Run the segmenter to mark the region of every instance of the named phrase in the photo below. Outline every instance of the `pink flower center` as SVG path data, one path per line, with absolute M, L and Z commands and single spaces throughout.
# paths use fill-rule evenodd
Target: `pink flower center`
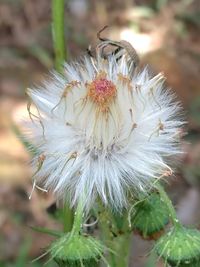
M 110 102 L 116 95 L 116 88 L 112 81 L 106 79 L 106 75 L 103 71 L 102 73 L 98 74 L 96 78 L 92 83 L 88 84 L 88 88 L 89 90 L 88 94 L 91 99 L 97 104 L 100 105 L 101 109 L 103 110 L 107 108 Z
M 99 80 L 94 80 L 94 82 L 93 82 L 95 87 L 96 93 L 100 95 L 104 96 L 108 94 L 109 95 L 111 90 L 112 90 L 113 85 L 112 82 L 104 78 L 100 78 Z

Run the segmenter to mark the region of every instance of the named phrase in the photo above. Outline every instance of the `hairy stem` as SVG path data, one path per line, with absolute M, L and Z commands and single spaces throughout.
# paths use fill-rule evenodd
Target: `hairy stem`
M 54 48 L 55 56 L 55 67 L 57 71 L 62 73 L 63 69 L 63 64 L 66 58 L 65 42 L 64 33 L 64 0 L 52 0 L 52 31 Z
M 131 237 L 132 235 L 129 228 L 128 223 L 127 216 L 127 212 L 125 212 L 123 216 L 121 215 L 114 215 L 106 211 L 102 211 L 99 218 L 99 223 L 101 234 L 101 238 L 102 240 L 111 251 L 109 253 L 107 257 L 107 259 L 111 267 L 128 267 L 129 265 L 129 257 L 131 241 Z
M 70 232 L 72 228 L 73 222 L 74 217 L 73 212 L 70 208 L 68 204 L 69 203 L 65 203 L 63 209 L 63 228 L 64 232 Z
M 76 210 L 75 213 L 73 226 L 72 230 L 72 234 L 78 234 L 80 233 L 82 229 L 83 213 L 83 205 L 81 199 L 80 199 Z
M 122 234 L 115 237 L 113 241 L 113 246 L 110 248 L 115 252 L 111 255 L 112 259 L 113 265 L 110 266 L 117 267 L 128 267 L 129 265 L 129 257 L 130 249 L 131 237 L 130 233 L 125 233 L 127 234 Z

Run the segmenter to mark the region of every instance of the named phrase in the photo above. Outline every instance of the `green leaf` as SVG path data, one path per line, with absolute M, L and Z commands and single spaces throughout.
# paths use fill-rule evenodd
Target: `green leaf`
M 46 234 L 53 235 L 51 236 L 61 237 L 64 233 L 60 231 L 55 230 L 41 227 L 35 227 L 31 226 L 31 228 L 32 230 Z
M 31 239 L 29 238 L 26 240 L 25 241 L 20 248 L 19 252 L 15 265 L 15 267 L 25 267 L 27 266 L 28 256 L 29 251 L 31 246 Z
M 156 267 L 156 264 L 157 258 L 156 254 L 153 250 L 149 257 L 145 265 L 145 267 Z

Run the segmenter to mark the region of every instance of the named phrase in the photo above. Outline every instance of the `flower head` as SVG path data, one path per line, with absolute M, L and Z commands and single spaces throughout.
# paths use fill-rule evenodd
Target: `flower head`
M 161 237 L 157 242 L 154 248 L 158 255 L 164 259 L 165 263 L 168 263 L 172 267 L 196 267 L 200 265 L 200 232 L 196 229 L 192 229 L 181 226 L 177 227 L 174 227 L 166 234 Z
M 123 208 L 127 203 L 127 193 L 151 188 L 154 180 L 170 174 L 172 171 L 168 164 L 170 157 L 178 153 L 180 127 L 184 124 L 177 116 L 180 110 L 180 106 L 169 91 L 163 89 L 164 77 L 161 73 L 153 77 L 148 72 L 146 68 L 140 73 L 132 73 L 130 65 L 125 55 L 117 61 L 115 56 L 108 56 L 106 60 L 97 54 L 96 58 L 86 57 L 80 62 L 65 65 L 64 76 L 54 73 L 51 78 L 38 88 L 29 89 L 28 93 L 37 110 L 37 115 L 34 115 L 30 128 L 30 133 L 33 143 L 38 147 L 39 155 L 33 160 L 33 165 L 37 166 L 34 178 L 38 182 L 42 183 L 45 188 L 51 190 L 60 198 L 69 198 L 73 206 L 85 191 L 85 204 L 88 208 L 98 195 L 105 204 L 110 204 L 116 208 Z
M 60 238 L 53 242 L 50 248 L 51 257 L 59 264 L 59 266 L 77 267 L 81 267 L 85 266 L 90 267 L 94 267 L 98 266 L 98 263 L 103 254 L 105 248 L 104 247 L 98 240 L 90 236 L 85 236 L 77 234 L 73 235 L 72 233 L 67 233 Z
M 154 240 L 158 239 L 163 232 L 166 225 L 168 224 L 169 220 L 169 211 L 165 202 L 161 199 L 160 195 L 156 192 L 152 192 L 151 194 L 139 201 L 135 203 L 133 207 L 135 208 L 132 218 L 130 222 L 130 228 L 131 226 L 131 222 L 132 220 L 132 225 L 134 230 L 138 233 L 145 239 L 154 239 Z

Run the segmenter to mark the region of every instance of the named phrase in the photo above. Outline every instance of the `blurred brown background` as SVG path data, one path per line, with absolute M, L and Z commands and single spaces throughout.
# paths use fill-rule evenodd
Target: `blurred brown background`
M 110 27 L 103 33 L 106 37 L 116 40 L 124 39 L 132 43 L 140 55 L 143 65 L 148 64 L 154 72 L 164 71 L 168 85 L 177 93 L 178 97 L 183 103 L 188 121 L 187 129 L 188 133 L 183 144 L 186 152 L 177 170 L 176 176 L 171 179 L 168 187 L 169 193 L 177 207 L 178 214 L 183 223 L 200 227 L 200 196 L 199 192 L 200 178 L 200 42 L 200 0 L 194 0 L 123 0 L 98 1 L 90 0 L 67 0 L 65 8 L 65 30 L 69 60 L 86 52 L 88 45 L 97 43 L 96 33 L 106 24 Z M 28 164 L 30 157 L 17 137 L 13 124 L 19 124 L 22 119 L 27 116 L 26 105 L 25 89 L 41 80 L 53 66 L 53 54 L 51 34 L 51 0 L 0 0 L 0 267 L 36 267 L 42 266 L 42 261 L 31 263 L 31 260 L 42 254 L 52 239 L 47 235 L 39 234 L 32 230 L 30 226 L 57 228 L 62 227 L 53 216 L 48 214 L 48 208 L 53 202 L 53 197 L 35 191 L 31 200 L 27 199 L 32 189 L 31 178 L 31 172 Z M 148 241 L 144 241 L 137 236 L 133 239 L 133 251 L 131 255 L 131 266 L 138 267 L 149 267 L 162 266 L 162 263 L 154 263 L 154 257 L 148 255 L 153 243 Z M 47 267 L 56 266 L 52 263 L 47 263 Z

